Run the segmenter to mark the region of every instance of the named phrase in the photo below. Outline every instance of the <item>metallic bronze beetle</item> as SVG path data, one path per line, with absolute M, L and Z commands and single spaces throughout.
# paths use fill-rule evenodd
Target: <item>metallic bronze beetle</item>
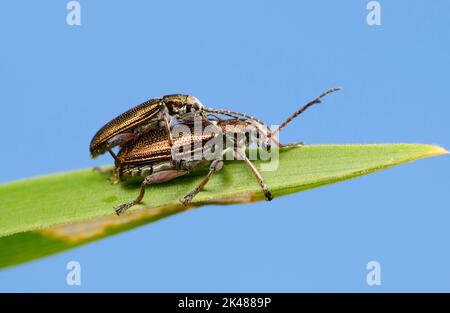
M 188 95 L 175 94 L 149 100 L 125 112 L 104 125 L 93 137 L 90 144 L 90 152 L 92 159 L 108 151 L 109 151 L 115 159 L 115 156 L 111 149 L 116 146 L 121 146 L 132 140 L 137 138 L 141 134 L 151 129 L 159 127 L 165 129 L 169 141 L 171 141 L 170 128 L 169 124 L 173 117 L 178 117 L 189 113 L 200 112 L 205 107 L 196 97 Z

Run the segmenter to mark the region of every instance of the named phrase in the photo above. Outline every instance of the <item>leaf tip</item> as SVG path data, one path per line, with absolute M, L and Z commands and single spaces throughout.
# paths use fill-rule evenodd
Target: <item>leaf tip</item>
M 437 156 L 449 154 L 449 151 L 444 148 L 440 146 L 433 146 L 433 149 L 430 151 L 433 156 Z

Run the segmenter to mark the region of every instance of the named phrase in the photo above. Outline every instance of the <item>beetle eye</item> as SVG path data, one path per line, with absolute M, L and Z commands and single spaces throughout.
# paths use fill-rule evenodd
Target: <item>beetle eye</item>
M 201 111 L 204 107 L 200 100 L 193 96 L 188 96 L 186 103 L 188 106 L 188 110 L 192 111 L 190 112 Z
M 199 102 L 195 102 L 192 106 L 192 111 L 201 111 L 203 109 L 203 105 Z

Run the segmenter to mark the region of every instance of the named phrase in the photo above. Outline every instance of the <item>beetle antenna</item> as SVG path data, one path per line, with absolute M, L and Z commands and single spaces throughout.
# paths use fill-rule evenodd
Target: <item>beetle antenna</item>
M 221 109 L 205 108 L 205 111 L 211 113 L 215 113 L 235 118 L 238 118 L 238 116 L 243 117 L 252 122 L 259 124 L 265 128 L 266 134 L 266 135 L 271 133 L 271 131 L 269 127 L 264 122 L 257 118 L 244 113 L 230 110 L 226 109 Z M 259 126 L 256 127 L 261 130 Z
M 330 89 L 323 93 L 313 100 L 308 103 L 298 110 L 287 119 L 274 131 L 270 134 L 270 136 L 274 136 L 275 135 L 283 128 L 294 119 L 301 114 L 307 109 L 313 105 L 321 102 L 321 98 L 322 98 L 331 93 L 337 91 L 341 90 L 341 87 L 335 87 L 331 89 Z
M 255 117 L 248 115 L 244 113 L 239 112 L 226 109 L 221 109 L 205 108 L 205 111 L 208 112 L 220 114 L 227 116 L 235 117 L 238 116 L 244 117 L 247 119 L 255 121 L 267 127 L 267 125 L 263 122 Z

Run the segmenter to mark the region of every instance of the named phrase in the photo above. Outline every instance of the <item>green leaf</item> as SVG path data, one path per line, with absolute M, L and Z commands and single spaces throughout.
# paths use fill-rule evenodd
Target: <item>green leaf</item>
M 131 208 L 128 214 L 119 217 L 114 214 L 113 207 L 135 198 L 140 184 L 122 184 L 112 185 L 106 180 L 107 176 L 87 169 L 22 180 L 0 185 L 0 268 L 18 264 L 58 252 L 151 222 L 187 209 L 177 201 L 203 179 L 203 175 L 182 177 L 170 182 L 148 187 L 143 204 Z M 262 173 L 275 198 L 279 196 L 305 190 L 371 173 L 392 166 L 422 158 L 449 153 L 441 147 L 417 144 L 381 144 L 379 145 L 326 145 L 302 146 L 280 149 L 279 169 L 275 171 Z M 232 203 L 248 203 L 264 199 L 259 186 L 245 165 L 240 161 L 227 161 L 223 169 L 214 175 L 204 191 L 200 192 L 190 207 L 213 203 L 225 204 Z M 257 168 L 262 162 L 254 161 Z

